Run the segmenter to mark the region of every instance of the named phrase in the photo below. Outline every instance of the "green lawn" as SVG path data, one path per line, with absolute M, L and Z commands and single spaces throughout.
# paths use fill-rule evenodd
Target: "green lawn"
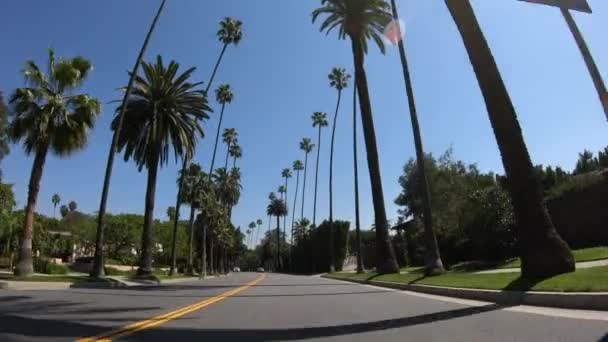
M 575 250 L 572 251 L 576 261 L 577 262 L 593 261 L 597 260 L 608 259 L 608 247 L 594 247 L 590 248 Z M 521 262 L 519 258 L 514 258 L 499 266 L 498 268 L 518 268 L 521 266 Z
M 60 282 L 77 283 L 98 282 L 111 283 L 116 281 L 105 278 L 100 279 L 83 276 L 56 275 L 34 275 L 27 277 L 20 277 L 4 274 L 0 276 L 0 281 L 4 280 L 9 281 L 18 281 L 41 282 Z
M 338 279 L 345 279 L 372 280 L 397 282 L 402 283 L 453 287 L 503 290 L 528 291 L 526 290 L 561 292 L 595 292 L 608 291 L 608 266 L 582 269 L 572 273 L 565 274 L 542 280 L 521 279 L 519 273 L 478 274 L 449 272 L 443 275 L 431 277 L 425 277 L 420 273 L 379 275 L 372 273 L 368 273 L 359 275 L 354 273 L 335 273 L 327 276 Z

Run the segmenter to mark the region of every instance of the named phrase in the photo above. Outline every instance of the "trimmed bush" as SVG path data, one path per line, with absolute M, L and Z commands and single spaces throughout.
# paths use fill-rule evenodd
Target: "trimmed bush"
M 52 263 L 50 260 L 42 258 L 35 258 L 34 261 L 34 272 L 39 273 L 55 275 L 64 275 L 68 273 L 68 267 L 65 265 Z

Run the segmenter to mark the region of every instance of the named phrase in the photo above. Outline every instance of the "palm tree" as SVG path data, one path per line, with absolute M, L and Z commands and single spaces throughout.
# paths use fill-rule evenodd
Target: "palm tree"
M 215 160 L 219 139 L 223 117 L 224 113 L 225 105 L 231 103 L 234 97 L 234 95 L 231 90 L 229 84 L 222 84 L 215 90 L 216 98 L 217 102 L 221 104 L 221 108 L 220 117 L 217 130 L 211 164 L 209 174 L 213 174 Z
M 372 110 L 364 65 L 364 58 L 367 51 L 367 39 L 372 39 L 384 53 L 385 48 L 382 36 L 382 31 L 391 20 L 390 7 L 384 0 L 323 0 L 321 7 L 313 11 L 313 22 L 322 14 L 327 15 L 320 27 L 321 31 L 331 32 L 334 28 L 338 27 L 339 39 L 344 39 L 348 36 L 351 41 L 355 67 L 356 83 L 358 91 L 360 108 L 366 146 L 368 164 L 374 209 L 376 229 L 377 271 L 381 273 L 393 273 L 399 271 L 394 252 L 391 246 L 382 186 Z
M 303 182 L 302 198 L 301 209 L 301 219 L 304 218 L 304 213 L 305 193 L 305 189 L 306 183 L 308 154 L 311 153 L 314 148 L 314 144 L 311 143 L 311 139 L 309 138 L 303 138 L 300 143 L 300 149 L 304 151 L 305 155 L 304 169 Z
M 125 126 L 118 139 L 119 150 L 125 149 L 125 160 L 134 159 L 140 171 L 145 167 L 148 171 L 148 178 L 145 205 L 144 223 L 142 237 L 142 250 L 138 275 L 151 275 L 152 268 L 153 238 L 153 215 L 158 168 L 168 162 L 171 147 L 176 157 L 191 159 L 195 150 L 197 135 L 204 136 L 199 120 L 208 119 L 208 113 L 212 110 L 208 107 L 204 91 L 196 89 L 201 83 L 189 83 L 189 78 L 196 68 L 191 68 L 178 75 L 179 64 L 172 60 L 166 67 L 163 63 L 162 58 L 158 56 L 155 64 L 142 62 L 144 76 L 137 76 L 132 96 L 127 100 L 124 121 Z M 118 117 L 111 123 L 114 130 L 118 124 Z
M 14 144 L 22 141 L 26 155 L 35 154 L 29 182 L 28 195 L 19 254 L 19 260 L 14 274 L 27 276 L 33 274 L 32 243 L 34 214 L 45 162 L 49 151 L 61 157 L 66 157 L 86 146 L 90 130 L 94 125 L 101 108 L 99 101 L 85 94 L 74 94 L 75 90 L 82 85 L 92 68 L 91 63 L 82 57 L 56 60 L 53 50 L 48 50 L 48 70 L 46 76 L 32 60 L 27 61 L 23 73 L 27 87 L 16 89 L 9 101 L 13 109 L 13 118 L 8 128 L 8 135 Z
M 292 214 L 291 231 L 291 235 L 290 252 L 289 256 L 290 256 L 289 264 L 291 269 L 291 249 L 293 246 L 294 241 L 293 236 L 294 231 L 295 213 L 298 194 L 299 184 L 300 172 L 304 169 L 304 165 L 303 164 L 300 160 L 297 160 L 293 162 L 293 169 L 296 173 L 296 187 L 294 195 Z
M 193 274 L 193 251 L 194 223 L 196 211 L 200 206 L 199 200 L 203 185 L 207 175 L 202 171 L 201 166 L 196 163 L 191 163 L 186 170 L 181 170 L 177 180 L 177 185 L 182 184 L 183 188 L 182 189 L 180 203 L 187 203 L 190 207 L 188 247 L 188 252 L 186 272 L 189 274 Z M 175 253 L 177 249 L 172 246 L 172 264 L 176 257 Z M 172 266 L 168 274 L 173 275 L 175 271 L 175 266 Z M 171 243 L 176 243 L 174 238 Z
M 242 38 L 243 33 L 242 30 L 242 22 L 238 20 L 229 17 L 225 17 L 220 23 L 220 28 L 216 34 L 219 40 L 223 45 L 221 52 L 218 58 L 209 81 L 205 93 L 207 94 L 209 90 L 228 45 L 232 44 L 236 46 Z
M 357 100 L 357 87 L 353 87 L 353 148 L 354 176 L 354 186 L 355 208 L 356 247 L 357 253 L 357 273 L 360 274 L 364 273 L 361 251 L 360 217 L 359 210 L 359 198 L 358 175 L 358 160 L 357 137 L 357 108 L 356 104 Z
M 242 37 L 242 28 L 241 30 L 242 23 L 239 21 L 228 17 L 220 22 L 220 28 L 217 33 L 218 39 L 224 44 L 222 49 L 206 87 L 204 91 L 205 96 L 207 97 L 215 76 L 226 49 L 229 44 L 237 45 L 240 41 Z M 173 242 L 173 246 L 175 246 L 179 215 L 181 192 L 184 183 L 180 183 L 178 187 L 178 192 L 176 202 L 177 214 L 174 219 Z M 171 276 L 175 269 L 176 258 L 173 257 L 170 273 Z M 186 170 L 188 166 L 189 160 L 183 160 L 182 170 Z M 176 255 L 174 249 L 171 255 Z M 213 173 L 213 166 L 209 173 Z M 217 146 L 217 138 L 216 140 L 216 148 Z M 219 127 L 218 129 L 218 135 L 219 133 Z
M 167 216 L 169 220 L 169 221 L 173 221 L 174 217 L 175 217 L 176 211 L 175 207 L 171 206 L 169 206 L 166 211 Z
M 260 228 L 263 223 L 264 222 L 260 219 L 257 219 L 256 223 L 257 227 L 255 238 L 254 246 L 253 246 L 255 250 L 255 245 L 256 245 L 258 240 Z
M 104 222 L 110 183 L 115 153 L 116 154 L 118 137 L 122 129 L 127 99 L 130 97 L 134 82 L 136 76 L 144 54 L 154 29 L 167 0 L 162 0 L 157 12 L 148 31 L 130 74 L 129 80 L 123 96 L 121 107 L 123 109 L 117 114 L 118 122 L 114 132 L 110 148 L 109 150 L 101 196 L 97 222 L 95 249 L 93 266 L 91 272 L 91 276 L 96 277 L 102 277 L 104 274 L 104 262 L 103 258 L 104 238 L 104 231 L 105 227 Z
M 267 207 L 267 214 L 270 216 L 275 216 L 277 220 L 277 252 L 275 266 L 277 271 L 279 269 L 280 265 L 279 266 L 280 260 L 280 217 L 286 216 L 288 213 L 287 207 L 283 199 L 273 198 L 270 203 Z
M 416 153 L 416 164 L 418 173 L 420 176 L 420 183 L 422 195 L 422 204 L 426 247 L 425 254 L 425 275 L 436 275 L 444 273 L 445 271 L 440 255 L 435 232 L 434 233 L 430 198 L 430 194 L 425 167 L 424 158 L 424 154 L 413 91 L 403 40 L 398 37 L 398 44 L 409 108 L 414 138 Z M 392 10 L 394 21 L 398 26 L 400 23 L 397 10 L 395 0 L 391 0 Z
M 57 205 L 61 202 L 61 199 L 58 193 L 54 193 L 52 197 L 52 201 L 54 209 L 54 217 L 56 217 L 56 209 Z
M 329 268 L 331 273 L 335 271 L 334 241 L 333 243 L 334 236 L 333 227 L 333 162 L 334 144 L 337 118 L 341 100 L 342 90 L 348 86 L 348 81 L 351 77 L 344 68 L 333 68 L 328 76 L 330 82 L 330 86 L 335 88 L 338 92 L 337 104 L 333 120 L 330 150 L 329 186 L 329 208 L 330 236 L 329 241 L 330 266 Z
M 212 176 L 213 182 L 215 185 L 215 191 L 219 201 L 225 206 L 229 217 L 231 216 L 231 208 L 238 203 L 241 193 L 242 187 L 240 183 L 240 172 L 238 168 L 234 169 L 230 172 L 223 168 L 220 168 L 215 170 L 214 174 Z
M 237 143 L 233 143 L 230 148 L 229 151 L 231 157 L 233 157 L 233 168 L 236 168 L 237 159 L 243 158 L 242 157 L 242 150 L 241 146 Z
M 284 168 L 281 173 L 282 178 L 286 179 L 285 180 L 284 185 L 285 189 L 285 193 L 284 200 L 287 206 L 287 199 L 288 183 L 288 179 L 292 177 L 292 173 L 290 169 L 288 168 Z M 287 215 L 283 217 L 283 234 L 286 238 L 287 237 L 286 232 L 286 225 Z M 293 212 L 292 215 L 293 217 Z
M 75 211 L 77 208 L 77 203 L 75 201 L 71 201 L 68 203 L 68 207 L 70 211 Z
M 253 220 L 251 223 L 250 221 L 248 228 L 250 229 L 247 231 L 252 232 L 249 240 L 249 244 L 252 245 L 253 245 L 252 236 L 253 238 L 253 232 L 254 232 L 256 227 L 257 227 L 255 222 Z M 252 248 L 253 250 L 255 246 L 252 246 Z
M 228 159 L 230 154 L 231 146 L 234 144 L 238 143 L 238 134 L 235 128 L 228 128 L 226 129 L 225 129 L 222 135 L 223 139 L 223 141 L 227 146 L 226 156 L 225 160 L 225 164 L 224 168 L 227 169 L 228 165 Z
M 318 173 L 320 156 L 321 138 L 321 132 L 322 128 L 327 126 L 328 124 L 327 118 L 327 114 L 323 112 L 315 112 L 311 117 L 313 123 L 313 127 L 318 127 L 317 153 L 316 165 L 315 178 L 314 197 L 313 206 L 313 226 L 317 225 L 316 224 L 316 207 L 317 199 L 318 177 Z
M 540 183 L 536 176 L 513 105 L 490 49 L 478 23 L 469 1 L 459 0 L 445 0 L 446 4 L 460 32 L 483 95 L 490 120 L 500 152 L 507 178 L 507 189 L 510 195 L 518 225 L 518 238 L 521 254 L 521 271 L 523 277 L 547 277 L 562 273 L 573 271 L 575 267 L 574 258 L 568 246 L 557 233 L 544 204 Z

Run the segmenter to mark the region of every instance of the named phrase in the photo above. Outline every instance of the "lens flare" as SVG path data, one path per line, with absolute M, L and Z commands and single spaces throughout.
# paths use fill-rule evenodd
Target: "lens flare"
M 403 39 L 404 35 L 405 27 L 404 23 L 400 20 L 392 20 L 386 27 L 383 33 L 387 41 L 392 44 L 396 45 Z

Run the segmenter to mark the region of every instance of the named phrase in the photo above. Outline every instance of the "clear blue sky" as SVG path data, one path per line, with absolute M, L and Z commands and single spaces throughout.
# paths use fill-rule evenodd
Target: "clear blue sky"
M 241 45 L 228 48 L 214 85 L 229 82 L 235 91 L 235 101 L 226 108 L 225 127 L 236 127 L 244 150 L 242 167 L 244 191 L 234 214 L 235 225 L 245 226 L 252 220 L 265 217 L 266 196 L 281 184 L 280 170 L 303 156 L 297 144 L 304 135 L 317 139 L 309 118 L 313 111 L 333 112 L 337 93 L 328 87 L 327 74 L 334 65 L 353 70 L 349 43 L 318 33 L 318 25 L 311 24 L 310 13 L 321 1 L 249 0 L 169 0 L 146 55 L 147 59 L 159 54 L 179 61 L 183 67 L 198 66 L 194 79 L 206 82 L 221 47 L 215 36 L 219 19 L 229 15 L 243 20 L 245 35 Z M 45 66 L 46 49 L 53 46 L 58 56 L 84 55 L 96 66 L 83 90 L 103 101 L 103 113 L 91 137 L 89 147 L 67 159 L 47 158 L 37 210 L 52 215 L 51 195 L 57 191 L 65 202 L 75 200 L 84 213 L 97 211 L 111 133 L 109 127 L 119 93 L 115 89 L 127 83 L 126 70 L 131 67 L 158 4 L 158 0 L 54 1 L 15 0 L 4 2 L 0 14 L 0 89 L 7 95 L 24 83 L 19 72 L 25 60 L 32 59 Z M 586 68 L 558 9 L 508 0 L 476 0 L 472 2 L 516 107 L 533 162 L 573 168 L 577 153 L 585 148 L 596 151 L 608 144 L 608 126 Z M 406 40 L 425 149 L 437 155 L 453 145 L 456 158 L 477 163 L 482 171 L 504 172 L 482 99 L 460 38 L 443 1 L 398 0 L 400 11 L 406 22 Z M 385 56 L 372 47 L 366 63 L 379 148 L 383 184 L 389 219 L 397 216 L 393 200 L 399 192 L 397 181 L 404 163 L 415 154 L 397 48 L 391 47 Z M 335 216 L 347 219 L 353 218 L 352 145 L 352 101 L 348 95 L 340 113 L 336 145 Z M 109 211 L 143 213 L 146 173 L 139 173 L 133 163 L 124 163 L 118 155 L 110 190 Z M 608 80 L 608 2 L 600 0 L 590 0 L 594 14 L 574 14 L 604 77 Z M 25 156 L 20 146 L 14 146 L 2 165 L 5 181 L 13 184 L 20 207 L 25 203 L 32 158 Z M 155 216 L 164 219 L 167 206 L 175 205 L 177 164 L 173 163 L 159 172 Z M 327 188 L 330 129 L 323 134 L 320 174 L 318 216 L 325 218 L 328 210 Z M 360 167 L 362 227 L 370 227 L 373 215 L 364 150 L 361 143 Z M 204 125 L 207 136 L 196 153 L 196 160 L 208 168 L 217 115 Z M 313 177 L 308 176 L 306 216 L 312 216 Z M 290 183 L 290 209 L 295 182 Z M 225 147 L 219 147 L 219 156 L 225 154 Z

